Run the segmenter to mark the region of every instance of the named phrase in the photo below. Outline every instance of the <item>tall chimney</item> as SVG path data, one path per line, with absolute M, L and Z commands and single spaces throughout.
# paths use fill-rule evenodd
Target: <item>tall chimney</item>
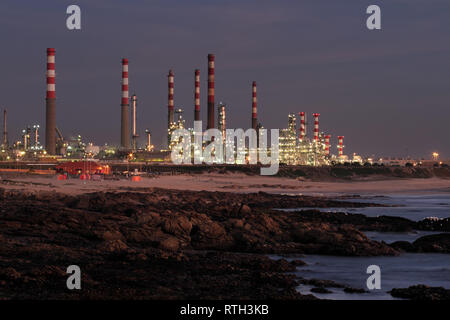
M 318 145 L 319 125 L 319 118 L 320 114 L 319 113 L 315 113 L 313 114 L 314 118 L 314 141 L 316 145 Z
M 46 150 L 48 154 L 52 155 L 56 155 L 56 133 L 55 102 L 56 98 L 55 91 L 55 48 L 47 48 L 47 81 L 46 104 Z
M 137 148 L 137 137 L 138 137 L 137 133 L 136 116 L 137 98 L 135 94 L 133 94 L 131 98 L 132 104 L 132 146 L 133 150 L 136 150 Z
M 34 145 L 36 149 L 38 148 L 39 144 L 39 127 L 40 129 L 39 125 L 35 125 L 33 126 L 34 132 Z
M 328 135 L 325 135 L 325 155 L 327 155 L 327 157 L 330 153 L 330 148 L 329 150 L 330 144 L 330 137 L 332 136 Z
M 8 144 L 7 133 L 7 111 L 8 110 L 4 109 L 3 116 L 3 145 L 5 148 Z
M 173 70 L 169 70 L 168 79 L 168 146 L 170 146 L 171 139 L 170 134 L 170 130 L 171 126 L 174 121 L 174 75 Z
M 253 81 L 252 86 L 252 127 L 255 131 L 257 128 L 257 92 L 256 83 L 257 82 Z
M 146 148 L 147 151 L 151 151 L 152 150 L 151 145 L 151 134 L 149 130 L 147 129 L 145 132 L 147 137 L 147 141 Z
M 195 105 L 195 109 L 194 120 L 196 121 L 200 121 L 200 72 L 197 68 L 195 71 L 195 88 L 194 95 Z
M 342 158 L 344 154 L 343 153 L 343 149 L 344 147 L 343 142 L 344 136 L 338 136 L 338 152 L 339 158 Z
M 303 142 L 303 140 L 306 136 L 306 125 L 305 112 L 301 112 L 299 113 L 300 117 L 300 133 L 299 138 L 300 142 Z
M 121 88 L 122 93 L 121 106 L 121 147 L 124 149 L 130 149 L 130 141 L 129 118 L 129 99 L 128 66 L 128 59 L 122 58 L 122 84 Z
M 222 139 L 224 143 L 226 140 L 226 106 L 220 102 L 218 106 L 218 128 L 220 132 L 221 130 L 222 135 Z
M 214 54 L 208 54 L 208 110 L 207 129 L 215 128 L 214 123 L 214 119 L 215 97 L 215 58 Z

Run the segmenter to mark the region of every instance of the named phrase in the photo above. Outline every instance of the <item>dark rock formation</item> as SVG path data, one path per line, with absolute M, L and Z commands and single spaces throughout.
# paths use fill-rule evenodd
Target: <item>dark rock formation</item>
M 282 212 L 272 207 L 342 206 L 361 205 L 303 196 L 270 195 L 265 193 L 241 194 L 150 189 L 113 193 L 95 193 L 71 196 L 54 193 L 29 193 L 4 191 L 0 189 L 0 284 L 2 288 L 0 298 L 65 299 L 91 298 L 96 299 L 141 299 L 182 298 L 203 299 L 264 299 L 269 298 L 292 299 L 312 299 L 296 293 L 295 276 L 283 273 L 292 271 L 302 262 L 273 261 L 257 253 L 309 253 L 358 256 L 392 255 L 398 252 L 385 244 L 370 240 L 349 222 L 344 223 L 331 217 L 318 218 L 319 214 L 305 215 L 294 212 Z M 75 293 L 65 287 L 67 265 L 81 266 L 83 289 Z
M 412 243 L 405 241 L 397 241 L 389 245 L 394 249 L 409 252 L 414 252 L 418 253 L 422 252 L 429 253 L 450 253 L 450 233 L 442 233 L 444 234 L 439 234 L 423 236 L 416 240 Z
M 439 219 L 433 218 L 425 218 L 417 223 L 417 229 L 422 230 L 435 231 L 439 231 L 450 232 L 450 218 Z
M 407 299 L 414 300 L 450 300 L 450 290 L 442 287 L 431 287 L 423 285 L 418 285 L 414 286 L 411 286 L 407 288 L 400 288 L 402 289 L 395 288 L 390 291 L 390 294 L 394 297 Z
M 320 293 L 330 293 L 332 292 L 326 289 L 327 288 L 333 288 L 344 289 L 343 291 L 347 293 L 366 293 L 367 291 L 363 289 L 350 287 L 343 284 L 338 283 L 334 281 L 330 280 L 310 279 L 300 278 L 296 281 L 300 284 L 315 286 L 311 290 L 311 292 Z
M 413 242 L 413 245 L 417 252 L 425 252 L 446 253 L 450 253 L 450 233 L 441 234 L 431 235 L 425 236 L 418 239 Z
M 314 293 L 325 294 L 331 293 L 333 292 L 323 287 L 315 287 L 310 290 L 310 291 Z

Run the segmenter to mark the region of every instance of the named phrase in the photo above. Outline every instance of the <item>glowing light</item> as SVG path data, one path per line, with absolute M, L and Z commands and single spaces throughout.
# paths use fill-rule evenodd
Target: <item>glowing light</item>
M 432 155 L 434 160 L 437 160 L 439 157 L 439 153 L 435 152 L 433 152 Z

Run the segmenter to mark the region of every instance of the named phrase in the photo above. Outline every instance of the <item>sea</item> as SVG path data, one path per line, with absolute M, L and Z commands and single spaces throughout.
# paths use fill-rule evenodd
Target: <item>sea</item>
M 312 286 L 301 285 L 296 289 L 303 294 L 312 294 L 319 298 L 337 300 L 390 300 L 395 299 L 388 292 L 393 288 L 406 288 L 413 285 L 422 284 L 450 289 L 450 254 L 420 253 L 404 253 L 399 256 L 365 257 L 350 257 L 311 255 L 306 255 L 300 258 L 308 264 L 297 268 L 296 275 L 308 279 L 318 279 L 331 280 L 355 288 L 365 289 L 368 293 L 346 293 L 342 289 L 328 288 L 332 293 L 325 294 L 311 293 Z M 450 194 L 402 195 L 396 194 L 394 195 L 370 195 L 359 198 L 349 198 L 348 201 L 355 202 L 366 202 L 390 205 L 389 207 L 337 208 L 312 208 L 288 209 L 293 210 L 315 209 L 328 212 L 340 212 L 359 213 L 373 217 L 382 215 L 403 217 L 411 220 L 418 221 L 427 217 L 450 218 Z M 411 242 L 425 235 L 434 234 L 439 232 L 416 231 L 400 233 L 364 232 L 368 237 L 377 241 L 384 241 L 388 243 L 403 240 Z M 368 278 L 371 274 L 366 273 L 369 265 L 376 265 L 380 267 L 381 273 L 381 289 L 368 290 L 366 283 Z M 288 260 L 298 259 L 298 257 L 282 257 Z

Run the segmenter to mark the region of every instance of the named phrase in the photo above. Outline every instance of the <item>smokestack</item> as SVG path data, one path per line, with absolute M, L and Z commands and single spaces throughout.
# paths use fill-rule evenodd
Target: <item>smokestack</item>
M 8 110 L 4 109 L 3 118 L 3 145 L 5 148 L 8 144 L 7 133 L 7 111 Z
M 195 105 L 195 109 L 194 120 L 196 121 L 200 121 L 200 72 L 197 68 L 195 71 L 195 88 L 194 95 Z
M 207 129 L 215 128 L 214 123 L 214 119 L 215 97 L 215 56 L 212 54 L 208 54 L 208 110 Z
M 133 150 L 136 150 L 137 148 L 137 139 L 138 135 L 137 135 L 136 116 L 137 98 L 135 94 L 133 94 L 131 99 L 132 103 L 132 146 Z
M 55 99 L 56 101 L 55 88 L 55 48 L 47 48 L 47 81 L 46 104 L 46 150 L 48 154 L 52 155 L 56 154 L 56 123 L 55 110 L 56 106 Z
M 343 153 L 343 149 L 344 147 L 343 142 L 344 136 L 338 136 L 338 150 L 339 154 L 338 154 L 340 158 L 342 158 L 344 154 Z
M 170 136 L 170 130 L 171 126 L 174 121 L 174 75 L 173 70 L 169 70 L 168 79 L 168 146 L 170 146 L 171 139 Z
M 39 144 L 39 125 L 35 125 L 33 126 L 34 132 L 34 145 L 36 149 L 38 148 Z
M 316 145 L 318 144 L 319 126 L 319 118 L 320 114 L 319 113 L 315 113 L 313 114 L 314 118 L 314 141 Z
M 330 142 L 330 137 L 332 136 L 328 135 L 325 135 L 325 155 L 327 155 L 327 157 L 330 153 L 330 148 L 329 150 Z
M 224 143 L 226 139 L 226 106 L 220 102 L 218 106 L 218 128 L 220 132 L 221 130 L 222 135 L 222 139 Z
M 149 130 L 147 129 L 145 132 L 147 136 L 147 143 L 146 147 L 147 151 L 151 151 L 152 147 L 151 149 L 151 134 Z
M 122 84 L 121 88 L 122 92 L 121 107 L 121 147 L 124 149 L 129 149 L 130 147 L 129 143 L 130 139 L 129 120 L 129 99 L 128 66 L 128 59 L 122 58 Z
M 257 128 L 257 92 L 256 83 L 257 82 L 253 81 L 252 86 L 252 127 L 255 131 Z
M 299 113 L 300 119 L 300 133 L 299 138 L 300 142 L 303 142 L 303 140 L 306 136 L 306 123 L 305 112 L 301 112 Z

